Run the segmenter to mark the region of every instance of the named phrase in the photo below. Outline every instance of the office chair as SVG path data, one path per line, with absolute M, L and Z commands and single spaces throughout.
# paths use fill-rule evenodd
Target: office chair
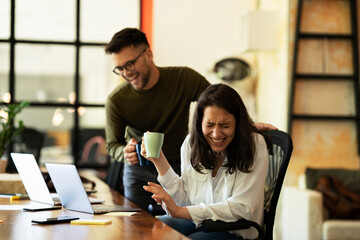
M 104 165 L 108 164 L 107 160 L 101 157 L 102 154 L 107 156 L 107 154 L 105 148 L 105 138 L 102 136 L 94 136 L 87 141 L 84 146 L 81 157 L 81 162 L 78 164 L 81 165 L 88 163 L 96 163 L 100 165 Z
M 111 159 L 110 167 L 108 169 L 106 180 L 105 180 L 108 185 L 108 186 L 117 191 L 121 194 L 123 195 L 124 194 L 124 190 L 122 178 L 123 174 L 124 163 L 114 160 L 116 159 Z
M 71 146 L 73 147 L 75 144 L 75 134 L 77 137 L 77 147 L 79 151 L 76 151 L 77 153 L 76 158 L 76 162 L 77 166 L 82 167 L 102 169 L 107 169 L 110 164 L 110 157 L 107 153 L 105 147 L 105 129 L 101 128 L 81 128 L 76 133 L 74 128 L 71 132 Z M 72 147 L 72 154 L 75 154 L 75 149 Z
M 39 162 L 42 148 L 44 143 L 44 134 L 38 130 L 37 130 L 33 128 L 24 128 L 19 137 L 15 139 L 14 143 L 15 145 L 14 147 L 14 151 L 22 153 L 30 153 L 34 155 L 35 159 Z
M 247 229 L 253 226 L 258 232 L 258 239 L 273 240 L 273 228 L 275 219 L 276 209 L 280 193 L 293 148 L 291 137 L 287 133 L 277 130 L 268 130 L 264 132 L 272 139 L 273 149 L 273 154 L 269 156 L 269 168 L 265 183 L 264 210 L 264 217 L 263 226 L 261 226 L 255 222 L 244 219 L 241 219 L 235 222 L 214 221 L 210 219 L 204 220 L 202 224 L 205 232 L 227 231 L 234 230 Z
M 16 137 L 12 143 L 13 144 L 11 150 L 9 148 L 7 152 L 8 159 L 11 159 L 10 154 L 10 152 L 27 153 L 33 154 L 37 162 L 38 163 L 39 163 L 41 152 L 44 142 L 44 134 L 38 130 L 37 130 L 33 128 L 27 128 L 25 127 L 19 136 Z M 14 164 L 12 161 L 8 161 L 7 172 L 16 172 L 16 169 Z

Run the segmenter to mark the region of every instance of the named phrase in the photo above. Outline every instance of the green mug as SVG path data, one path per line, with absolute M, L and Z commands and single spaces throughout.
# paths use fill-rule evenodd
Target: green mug
M 144 134 L 144 141 L 146 153 L 146 157 L 149 158 L 159 158 L 161 149 L 163 144 L 164 139 L 164 135 L 163 133 L 153 132 L 147 132 L 145 133 Z

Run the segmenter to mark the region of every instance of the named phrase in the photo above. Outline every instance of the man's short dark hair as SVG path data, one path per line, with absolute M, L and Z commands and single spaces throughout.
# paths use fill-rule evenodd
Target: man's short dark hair
M 115 33 L 111 40 L 105 47 L 105 52 L 106 54 L 110 54 L 118 52 L 124 48 L 132 45 L 136 47 L 140 45 L 145 45 L 149 47 L 149 44 L 147 39 L 145 33 L 144 33 L 138 29 L 134 28 L 126 28 L 116 33 Z

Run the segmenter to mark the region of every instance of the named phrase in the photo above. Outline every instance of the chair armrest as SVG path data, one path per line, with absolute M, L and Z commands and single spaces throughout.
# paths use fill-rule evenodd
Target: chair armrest
M 210 219 L 207 219 L 202 222 L 203 230 L 205 232 L 229 231 L 245 229 L 250 229 L 248 228 L 253 227 L 257 230 L 259 238 L 257 239 L 263 239 L 264 234 L 261 226 L 255 222 L 246 220 L 245 219 L 241 219 L 235 222 L 227 222 L 216 220 L 218 221 L 214 221 Z
M 285 186 L 283 189 L 283 194 L 281 215 L 282 219 L 282 227 L 281 225 L 283 239 L 293 239 L 314 240 L 321 239 L 322 231 L 323 217 L 323 213 L 322 194 L 316 191 L 307 189 L 300 189 L 295 187 Z

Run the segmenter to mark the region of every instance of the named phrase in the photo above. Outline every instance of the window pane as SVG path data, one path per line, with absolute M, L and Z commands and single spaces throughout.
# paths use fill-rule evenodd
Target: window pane
M 8 102 L 9 84 L 8 76 L 9 70 L 9 45 L 7 44 L 0 44 L 0 90 L 0 94 L 1 98 L 0 101 L 7 102 Z
M 15 50 L 16 61 L 15 65 L 16 69 L 16 96 L 17 100 L 29 100 L 37 102 L 53 101 L 62 102 L 68 102 L 73 103 L 74 99 L 74 87 L 75 49 L 73 46 L 41 45 L 18 44 Z
M 76 10 L 76 1 L 70 0 L 55 1 L 33 0 L 16 0 L 16 30 L 15 37 L 18 39 L 26 39 L 66 41 L 74 41 L 76 34 L 75 28 L 76 26 L 75 16 Z
M 80 14 L 81 18 L 80 25 L 81 30 L 80 35 L 81 41 L 94 42 L 109 42 L 114 33 L 126 27 L 140 27 L 140 1 L 129 1 L 107 0 L 100 1 L 96 0 L 86 0 L 81 2 L 81 10 Z
M 80 51 L 80 70 L 81 82 L 80 101 L 83 103 L 104 104 L 108 95 L 119 83 L 119 77 L 112 72 L 113 65 L 110 55 L 106 55 L 103 47 L 82 47 Z
M 80 118 L 79 119 L 80 124 L 80 128 L 105 128 L 105 109 L 102 107 L 96 107 L 98 108 L 90 107 L 79 108 L 79 114 Z
M 80 142 L 79 149 L 80 149 L 78 158 L 78 166 L 86 167 L 87 166 L 107 167 L 110 159 L 105 147 L 105 113 L 104 108 L 85 108 L 79 109 L 80 121 L 80 134 L 79 132 Z
M 26 108 L 18 115 L 17 120 L 23 120 L 25 127 L 36 129 L 44 134 L 44 141 L 39 161 L 41 163 L 49 162 L 68 163 L 73 163 L 73 158 L 71 154 L 71 148 L 70 144 L 71 134 L 74 124 L 74 113 L 73 109 L 44 107 L 34 107 L 30 106 Z
M 10 0 L 0 0 L 0 38 L 3 38 L 8 39 L 10 35 Z

